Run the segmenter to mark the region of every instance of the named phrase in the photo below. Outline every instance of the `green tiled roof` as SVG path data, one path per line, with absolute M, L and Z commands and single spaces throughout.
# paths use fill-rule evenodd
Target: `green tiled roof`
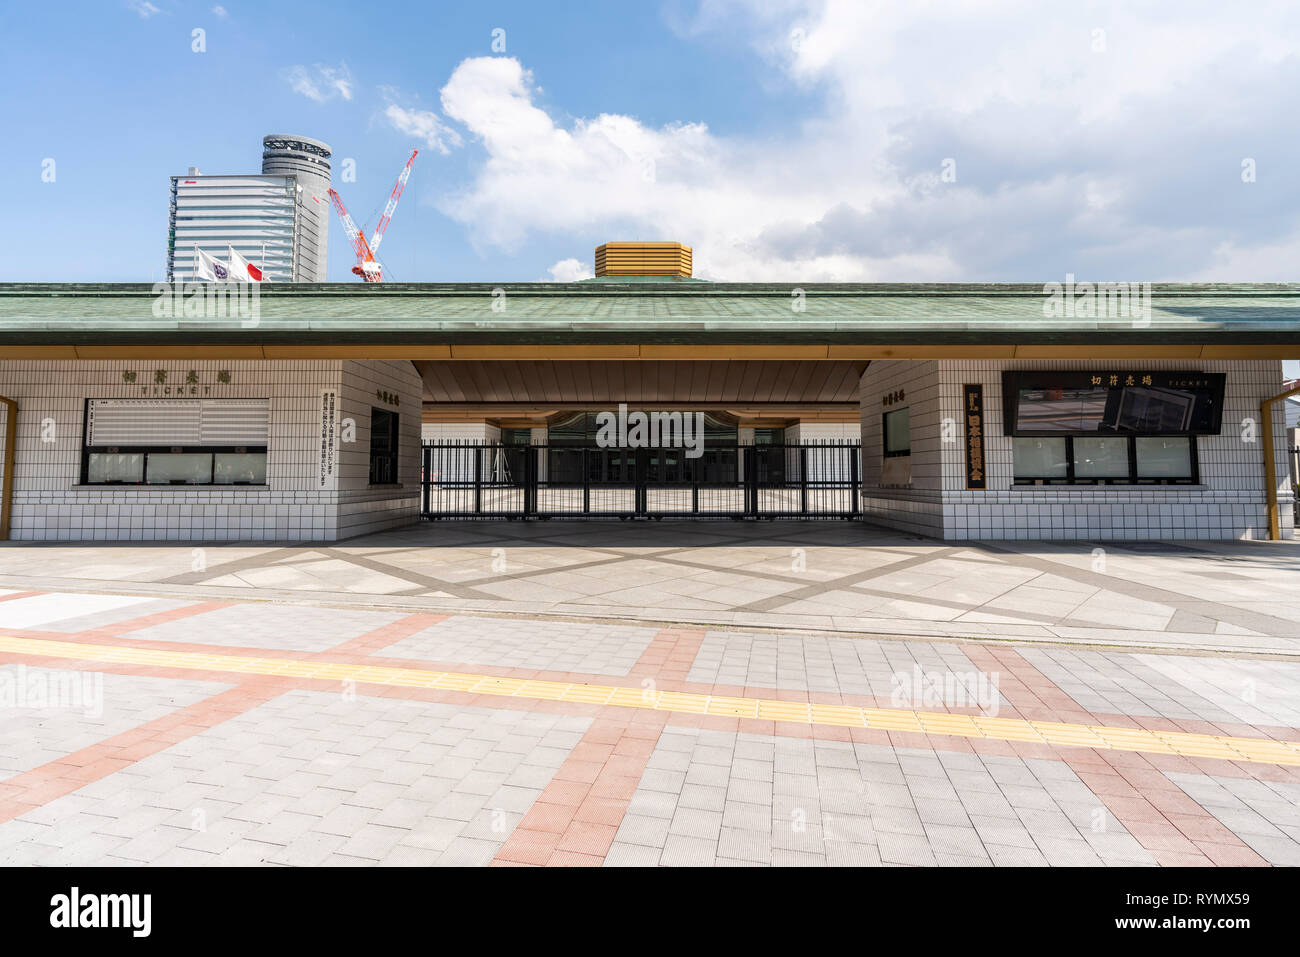
M 154 315 L 155 292 L 150 284 L 0 284 L 0 344 L 152 342 L 495 342 L 499 343 L 606 342 L 794 343 L 1009 342 L 1185 342 L 1300 343 L 1300 284 L 1151 284 L 1151 319 L 1045 316 L 1043 284 L 752 284 L 604 279 L 598 282 L 470 284 L 392 283 L 276 284 L 260 288 L 257 325 L 250 328 L 238 318 L 180 318 Z M 804 311 L 794 310 L 798 288 Z

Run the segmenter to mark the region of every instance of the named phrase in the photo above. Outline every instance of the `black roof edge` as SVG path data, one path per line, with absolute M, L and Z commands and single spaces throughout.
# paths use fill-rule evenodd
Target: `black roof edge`
M 790 295 L 795 288 L 822 295 L 957 296 L 1044 296 L 1044 286 L 1053 282 L 961 283 L 813 283 L 794 280 L 787 282 L 633 282 L 573 283 L 539 282 L 399 283 L 370 284 L 358 282 L 324 283 L 265 283 L 257 291 L 264 296 L 322 296 L 347 298 L 378 297 L 485 295 L 498 288 L 517 294 L 548 296 L 601 296 L 634 294 L 684 296 Z M 0 282 L 0 297 L 153 297 L 158 283 L 146 282 L 102 283 L 36 283 Z M 1151 294 L 1165 296 L 1300 296 L 1300 283 L 1222 283 L 1150 282 Z M 1076 286 L 1086 281 L 1095 285 L 1130 280 L 1075 280 Z
M 864 333 L 802 332 L 790 329 L 766 331 L 750 329 L 729 333 L 706 329 L 695 333 L 656 330 L 611 332 L 495 330 L 480 332 L 446 332 L 434 336 L 416 331 L 290 331 L 224 330 L 218 331 L 128 330 L 105 333 L 85 331 L 22 333 L 0 331 L 0 350 L 7 346 L 114 345 L 187 346 L 240 345 L 345 345 L 428 346 L 470 344 L 495 345 L 627 345 L 650 344 L 713 345 L 774 344 L 887 346 L 892 345 L 1046 345 L 1079 346 L 1114 345 L 1233 345 L 1300 345 L 1300 328 L 1274 331 L 1254 331 L 1223 329 L 1150 331 L 1068 330 L 1058 332 L 1001 330 L 997 331 L 945 330 Z

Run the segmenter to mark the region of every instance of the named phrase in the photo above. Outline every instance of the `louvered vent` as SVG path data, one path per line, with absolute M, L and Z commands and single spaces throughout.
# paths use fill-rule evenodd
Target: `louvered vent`
M 675 242 L 609 242 L 595 248 L 595 273 L 597 277 L 616 276 L 643 276 L 692 277 L 692 248 Z
M 269 399 L 99 399 L 88 403 L 87 444 L 93 446 L 263 446 L 267 444 L 269 416 Z

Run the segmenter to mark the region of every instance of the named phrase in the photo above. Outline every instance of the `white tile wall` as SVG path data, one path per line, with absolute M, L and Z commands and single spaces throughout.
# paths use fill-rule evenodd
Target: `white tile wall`
M 802 442 L 833 441 L 856 441 L 860 438 L 861 432 L 859 423 L 853 422 L 838 423 L 832 422 L 799 422 L 785 429 L 785 441 L 789 444 L 796 444 Z
M 415 520 L 418 508 L 420 380 L 410 363 L 333 361 L 0 360 L 0 393 L 20 402 L 11 537 L 24 540 L 331 540 Z M 197 374 L 197 396 L 270 399 L 271 430 L 268 442 L 267 487 L 79 486 L 85 399 L 174 395 L 191 370 Z M 402 488 L 368 488 L 369 412 L 377 384 L 401 395 Z M 340 391 L 341 418 L 352 417 L 358 426 L 355 445 L 341 445 L 339 488 L 321 492 L 316 486 L 317 403 L 321 389 Z M 217 381 L 221 370 L 231 373 L 228 386 Z M 136 373 L 134 384 L 123 377 L 126 372 Z
M 341 445 L 340 462 L 340 496 L 337 508 L 338 538 L 346 538 L 418 521 L 420 494 L 420 446 L 423 385 L 420 376 L 411 362 L 403 360 L 387 361 L 344 361 L 341 372 L 341 415 L 355 417 L 358 426 L 355 443 Z M 369 487 L 370 410 L 376 407 L 399 412 L 399 487 L 373 488 Z M 395 394 L 401 399 L 396 407 L 377 396 L 378 390 Z
M 801 457 L 795 449 L 787 449 L 786 475 L 788 479 L 797 476 L 802 462 L 809 481 L 847 481 L 849 477 L 849 453 L 837 451 L 818 452 L 812 449 Z M 858 422 L 798 422 L 785 428 L 784 438 L 787 446 L 803 444 L 814 446 L 824 442 L 841 442 L 858 441 L 860 437 L 860 427 Z
M 484 422 L 423 422 L 421 428 L 421 436 L 424 441 L 443 442 L 500 442 L 501 430 L 497 427 Z
M 1268 531 L 1263 479 L 1263 441 L 1244 441 L 1243 421 L 1259 422 L 1259 400 L 1280 391 L 1280 361 L 1210 361 L 1168 360 L 1133 362 L 1128 365 L 1159 369 L 1193 369 L 1227 374 L 1222 434 L 1198 438 L 1201 484 L 1197 486 L 1090 487 L 1030 487 L 1013 485 L 1012 440 L 1003 434 L 1001 372 L 1005 369 L 1076 369 L 1082 364 L 1073 360 L 873 361 L 862 378 L 864 510 L 870 520 L 909 531 L 951 539 L 1218 539 L 1267 538 Z M 913 484 L 905 488 L 880 487 L 882 395 L 904 388 L 911 411 Z M 983 383 L 985 403 L 985 451 L 989 488 L 985 491 L 965 491 L 962 430 L 956 429 L 956 442 L 941 442 L 940 431 L 944 417 L 960 423 L 962 384 Z M 1279 473 L 1280 503 L 1284 538 L 1293 535 L 1292 500 L 1283 430 L 1279 421 L 1273 439 Z

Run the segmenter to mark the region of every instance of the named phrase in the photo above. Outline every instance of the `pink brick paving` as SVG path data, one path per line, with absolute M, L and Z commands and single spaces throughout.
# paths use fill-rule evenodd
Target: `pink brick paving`
M 562 866 L 599 866 L 604 861 L 669 716 L 660 712 L 634 712 L 596 719 L 497 854 L 493 863 Z M 661 629 L 628 673 L 632 676 L 645 676 L 675 682 L 684 682 L 706 633 L 700 629 Z
M 1265 861 L 1166 776 L 1164 772 L 1201 773 L 1275 781 L 1300 781 L 1297 769 L 1211 759 L 1052 747 L 1030 743 L 673 714 L 673 725 L 730 731 L 1065 761 L 1110 812 L 1163 865 L 1266 865 Z M 591 716 L 591 726 L 495 857 L 494 865 L 598 865 L 604 860 L 669 714 L 408 688 L 366 686 L 367 695 L 491 708 Z M 661 629 L 623 681 L 607 676 L 381 658 L 375 653 L 447 617 L 440 614 L 413 614 L 318 653 L 130 639 L 132 631 L 226 607 L 231 602 L 198 603 L 72 634 L 4 628 L 6 634 L 57 640 L 230 654 L 245 652 L 284 658 L 378 664 L 641 687 L 648 677 L 657 689 L 889 707 L 891 702 L 873 697 L 707 684 L 685 680 L 706 634 L 702 629 Z M 0 822 L 21 815 L 295 688 L 337 691 L 337 682 L 212 673 L 204 678 L 231 681 L 236 687 L 0 783 Z M 1013 649 L 991 645 L 962 644 L 975 666 L 1000 673 L 999 687 L 1008 704 L 1002 715 L 1216 734 L 1232 734 L 1300 740 L 1300 729 L 1089 713 Z M 195 671 L 3 654 L 0 660 L 194 680 Z M 41 594 L 24 592 L 0 597 L 0 601 Z
M 85 786 L 268 701 L 289 688 L 281 679 L 259 678 L 246 681 L 239 686 L 222 692 L 88 747 L 0 782 L 0 824 Z
M 72 792 L 273 699 L 299 684 L 285 679 L 239 675 L 236 686 L 80 750 L 0 782 L 0 824 Z M 64 636 L 65 641 L 128 644 L 117 635 L 201 614 L 228 606 L 229 602 L 202 602 Z M 441 619 L 445 616 L 412 615 L 343 643 L 339 650 L 349 651 L 384 647 Z M 111 667 L 116 672 L 194 679 L 194 672 L 186 674 L 180 669 Z M 105 662 L 57 660 L 57 666 L 84 670 L 103 670 Z M 196 646 L 204 650 L 228 654 L 232 650 Z M 5 655 L 0 658 L 13 659 L 29 657 Z

